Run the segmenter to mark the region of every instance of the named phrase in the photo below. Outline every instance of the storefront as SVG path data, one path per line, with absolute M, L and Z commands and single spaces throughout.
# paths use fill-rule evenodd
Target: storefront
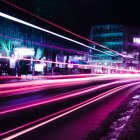
M 32 74 L 33 68 L 33 58 L 35 54 L 35 52 L 33 48 L 29 48 L 25 47 L 23 48 L 15 48 L 14 51 L 14 56 L 16 60 L 16 69 L 17 73 L 19 71 L 20 74 L 27 74 L 25 75 L 29 74 Z

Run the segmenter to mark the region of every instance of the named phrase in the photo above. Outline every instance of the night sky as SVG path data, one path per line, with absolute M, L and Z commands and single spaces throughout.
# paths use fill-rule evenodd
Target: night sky
M 117 24 L 115 23 L 129 25 L 140 27 L 140 6 L 137 1 L 119 0 L 6 0 L 21 7 L 36 14 L 49 20 L 74 32 L 86 37 L 88 37 L 91 26 L 97 24 L 106 24 L 112 23 Z M 18 10 L 14 10 L 9 6 L 5 4 L 5 5 L 1 7 L 1 11 L 6 12 L 11 10 L 10 14 L 18 15 Z M 0 5 L 3 5 L 3 1 L 2 4 Z

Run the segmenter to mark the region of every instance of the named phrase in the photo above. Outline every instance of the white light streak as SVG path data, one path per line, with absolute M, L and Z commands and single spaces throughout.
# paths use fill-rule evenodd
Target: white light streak
M 1 12 L 0 11 L 0 16 L 11 20 L 17 22 L 31 27 L 37 29 L 48 33 L 53 35 L 64 39 L 72 42 L 82 46 L 86 47 L 90 49 L 92 49 L 105 54 L 112 56 L 115 56 L 111 54 L 105 52 L 91 47 L 78 41 L 72 39 L 64 36 L 51 31 L 45 29 L 38 26 L 32 24 L 19 19 L 11 16 L 3 13 Z

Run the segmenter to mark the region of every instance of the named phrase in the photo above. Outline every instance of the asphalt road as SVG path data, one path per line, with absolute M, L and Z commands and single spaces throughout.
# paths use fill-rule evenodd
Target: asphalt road
M 139 77 L 132 78 L 112 77 L 94 77 L 85 79 L 85 77 L 81 77 L 79 78 L 72 78 L 49 80 L 40 80 L 29 82 L 15 83 L 10 87 L 5 84 L 0 86 L 1 91 L 0 94 L 1 98 L 0 115 L 1 132 L 0 137 L 8 139 L 20 139 L 49 140 L 66 140 L 64 139 L 73 140 L 79 140 L 84 139 L 91 130 L 96 129 L 107 116 L 107 115 L 123 102 L 129 95 L 134 93 L 139 87 Z

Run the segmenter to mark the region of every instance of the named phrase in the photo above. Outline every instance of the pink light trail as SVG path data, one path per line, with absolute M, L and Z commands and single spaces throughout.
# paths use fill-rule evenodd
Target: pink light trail
M 11 109 L 3 110 L 5 111 L 0 111 L 0 115 L 6 114 L 7 113 L 14 112 L 16 111 L 25 109 L 50 103 L 66 99 L 71 98 L 78 96 L 84 95 L 90 93 L 91 91 L 94 92 L 97 90 L 107 87 L 112 86 L 116 84 L 123 84 L 128 82 L 132 82 L 138 80 L 139 78 L 137 79 L 125 80 L 125 79 L 120 81 L 120 80 L 97 86 L 93 86 L 91 87 L 78 90 L 66 93 L 63 93 L 65 94 L 55 96 L 49 99 L 48 98 L 42 101 L 38 101 L 28 105 L 21 106 L 15 107 Z M 47 85 L 44 83 L 46 85 L 42 85 L 43 84 L 40 80 L 38 84 L 36 82 L 32 83 L 32 85 L 36 84 L 34 85 L 36 86 L 30 87 L 29 83 L 27 83 L 29 87 L 19 88 L 19 86 L 23 86 L 23 84 L 19 85 L 20 84 L 16 85 L 15 84 L 13 85 L 18 87 L 18 89 L 6 90 L 0 92 L 1 96 L 8 96 L 9 94 L 12 95 L 25 94 L 25 92 L 30 92 L 39 91 L 43 89 L 53 88 L 57 86 L 62 88 L 66 86 L 66 80 L 57 80 L 55 83 L 60 83 L 62 84 L 52 85 L 54 86 Z M 77 84 L 81 84 L 82 79 L 81 78 L 79 79 L 71 79 L 73 80 L 69 81 L 70 79 L 67 80 L 67 82 L 71 82 L 71 85 L 73 84 L 73 85 Z M 98 80 L 97 76 L 96 78 L 85 78 L 83 82 L 87 82 L 87 80 L 94 80 L 94 82 Z M 75 83 L 75 80 L 77 80 L 80 82 L 76 83 Z M 26 84 L 25 82 L 24 84 Z M 38 85 L 39 83 L 40 85 Z M 102 79 L 103 81 L 103 78 Z M 50 82 L 51 84 L 51 81 Z
M 134 82 L 136 83 L 133 83 L 121 86 L 118 87 L 110 90 L 99 95 L 97 95 L 97 96 L 80 103 L 65 109 L 58 112 L 53 115 L 53 114 L 51 115 L 55 117 L 48 119 L 50 120 L 44 120 L 49 118 L 47 117 L 49 116 L 46 116 L 44 117 L 29 123 L 24 125 L 17 128 L 15 128 L 12 130 L 10 130 L 1 134 L 1 136 L 9 133 L 19 129 L 23 128 L 27 126 L 43 120 L 45 121 L 43 122 L 42 122 L 33 126 L 29 127 L 31 128 L 26 128 L 26 129 L 11 135 L 12 136 L 9 136 L 5 138 L 2 139 L 5 140 L 10 140 L 24 134 L 40 127 L 54 121 L 67 115 L 78 110 L 91 104 L 95 102 L 105 98 L 111 95 L 116 93 L 121 90 L 127 88 L 131 86 L 138 85 L 135 87 L 128 91 L 130 92 L 129 93 L 135 92 L 134 91 L 139 88 L 140 88 L 139 82 Z M 54 115 L 59 114 L 56 116 Z
M 37 62 L 52 63 L 57 64 L 70 65 L 75 66 L 73 65 L 87 67 L 87 65 L 90 69 L 92 67 L 105 68 L 113 70 L 123 71 L 126 72 L 130 72 L 139 73 L 140 71 L 138 70 L 134 70 L 122 68 L 119 68 L 111 66 L 98 65 L 92 64 L 75 64 L 62 62 L 58 62 L 46 60 L 33 59 L 21 58 L 16 58 L 17 60 L 21 60 L 32 61 Z M 0 57 L 1 58 L 9 59 L 13 57 L 1 56 Z

